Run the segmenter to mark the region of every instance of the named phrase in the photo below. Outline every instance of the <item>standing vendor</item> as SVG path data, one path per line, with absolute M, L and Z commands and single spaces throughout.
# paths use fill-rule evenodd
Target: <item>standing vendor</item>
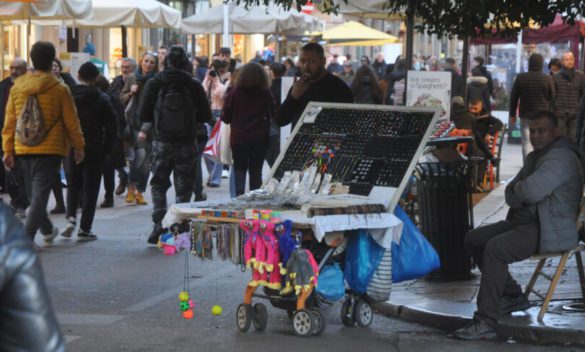
M 301 50 L 299 61 L 301 72 L 301 77 L 296 80 L 289 92 L 287 97 L 280 107 L 277 116 L 276 121 L 279 126 L 284 126 L 292 122 L 294 127 L 308 103 L 312 101 L 321 102 L 353 103 L 353 95 L 350 89 L 345 82 L 338 77 L 326 71 L 325 67 L 326 59 L 324 53 L 323 47 L 316 43 L 307 43 Z

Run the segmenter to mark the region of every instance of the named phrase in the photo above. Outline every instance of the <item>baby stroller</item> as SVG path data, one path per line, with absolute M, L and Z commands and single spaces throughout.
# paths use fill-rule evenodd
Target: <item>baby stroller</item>
M 257 286 L 248 285 L 245 291 L 243 303 L 239 305 L 236 315 L 236 322 L 240 331 L 247 332 L 253 323 L 257 331 L 264 331 L 268 324 L 268 315 L 266 306 L 260 302 L 252 304 L 253 297 L 268 300 L 273 307 L 286 310 L 289 318 L 292 322 L 293 332 L 298 336 L 304 337 L 321 335 L 326 330 L 326 311 L 336 302 L 327 299 L 315 291 L 315 281 L 310 282 L 305 288 L 284 294 L 279 290 L 264 286 L 263 293 L 256 293 Z M 296 239 L 301 245 L 298 250 L 311 253 L 318 267 L 315 271 L 320 272 L 325 265 L 334 261 L 343 263 L 344 257 L 342 248 L 343 238 L 328 244 L 318 242 L 308 230 L 304 233 L 297 232 Z M 368 327 L 373 319 L 373 310 L 364 295 L 357 294 L 350 290 L 345 290 L 345 300 L 341 308 L 341 319 L 344 325 L 351 326 L 357 325 L 361 327 Z

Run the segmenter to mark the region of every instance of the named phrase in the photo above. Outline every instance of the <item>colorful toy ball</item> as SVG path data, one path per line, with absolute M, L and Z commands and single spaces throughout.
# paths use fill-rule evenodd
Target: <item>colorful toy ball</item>
M 183 318 L 189 320 L 193 318 L 194 317 L 194 313 L 192 309 L 188 309 L 188 310 L 182 312 L 182 314 Z
M 195 307 L 195 303 L 191 298 L 190 300 L 189 298 L 188 303 L 189 308 L 193 309 Z
M 222 307 L 218 305 L 214 305 L 212 308 L 212 315 L 217 316 L 221 315 L 222 313 Z
M 186 311 L 190 309 L 191 308 L 193 307 L 190 307 L 188 302 L 180 302 L 180 310 L 182 311 Z
M 181 302 L 185 302 L 189 300 L 189 296 L 188 292 L 184 291 L 181 291 L 178 297 Z

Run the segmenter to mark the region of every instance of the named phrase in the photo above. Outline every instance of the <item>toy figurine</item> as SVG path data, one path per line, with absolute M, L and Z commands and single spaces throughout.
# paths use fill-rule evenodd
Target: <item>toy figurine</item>
M 287 220 L 281 223 L 280 223 L 275 226 L 275 233 L 278 238 L 279 249 L 281 261 L 279 264 L 281 276 L 286 274 L 286 264 L 292 252 L 294 251 L 298 244 L 298 241 L 293 238 L 292 233 L 292 221 Z
M 240 223 L 240 227 L 245 231 L 244 250 L 244 259 L 247 267 L 252 269 L 252 279 L 249 284 L 251 286 L 266 285 L 266 280 L 262 278 L 259 270 L 265 261 L 265 254 L 264 242 L 258 233 L 259 225 L 257 220 L 246 220 Z
M 287 295 L 294 290 L 296 295 L 300 294 L 301 290 L 308 291 L 311 289 L 311 284 L 316 285 L 318 273 L 318 266 L 316 266 L 316 262 L 311 252 L 301 248 L 297 248 L 291 255 L 286 265 L 287 272 L 285 281 L 286 283 L 285 288 L 280 291 L 281 295 Z

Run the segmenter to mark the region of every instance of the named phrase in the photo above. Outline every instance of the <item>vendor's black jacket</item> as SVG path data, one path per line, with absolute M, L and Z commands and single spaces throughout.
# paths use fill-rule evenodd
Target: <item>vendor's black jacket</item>
M 58 325 L 49 297 L 42 272 L 40 262 L 29 237 L 25 235 L 21 224 L 16 221 L 11 210 L 0 201 L 0 351 L 65 351 L 65 344 Z
M 78 115 L 85 142 L 85 148 L 88 150 L 103 151 L 107 154 L 111 153 L 112 148 L 116 141 L 118 135 L 116 114 L 110 98 L 107 94 L 100 91 L 97 87 L 85 85 L 75 85 L 71 87 L 71 92 L 75 102 Z
M 210 106 L 205 92 L 202 85 L 187 72 L 187 71 L 170 67 L 168 67 L 151 78 L 146 84 L 138 106 L 137 115 L 141 117 L 142 126 L 141 130 L 147 132 L 154 123 L 154 113 L 159 91 L 163 86 L 173 84 L 178 84 L 186 86 L 191 94 L 190 98 L 192 101 L 197 112 L 196 119 L 197 123 L 208 123 L 212 118 Z M 192 135 L 197 136 L 197 131 Z M 197 128 L 196 123 L 193 128 Z M 176 141 L 180 143 L 186 141 Z
M 297 100 L 292 97 L 290 90 L 285 100 L 281 105 L 278 111 L 276 121 L 279 126 L 284 126 L 292 122 L 294 127 L 308 103 L 312 101 L 317 102 L 340 103 L 353 103 L 354 100 L 352 92 L 345 82 L 338 77 L 328 73 L 322 79 L 312 84 L 301 98 Z

